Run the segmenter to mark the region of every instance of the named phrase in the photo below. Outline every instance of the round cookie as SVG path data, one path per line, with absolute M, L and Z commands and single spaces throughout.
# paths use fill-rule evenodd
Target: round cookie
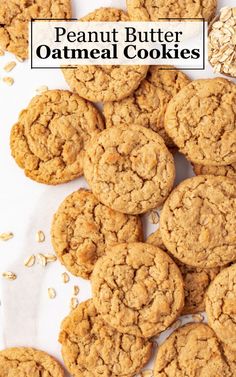
M 214 268 L 208 269 L 193 267 L 186 265 L 182 263 L 176 259 L 174 259 L 182 274 L 184 282 L 185 298 L 185 303 L 184 308 L 182 312 L 183 315 L 188 314 L 193 314 L 201 312 L 205 310 L 205 294 L 211 282 L 216 276 L 220 272 L 220 268 Z M 160 231 L 159 229 L 148 237 L 146 242 L 153 245 L 158 247 L 168 252 L 163 243 L 161 237 Z
M 228 346 L 232 350 L 236 351 L 236 264 L 235 264 L 223 270 L 214 280 L 211 284 L 207 292 L 206 297 L 206 311 L 209 324 L 216 334 L 220 340 Z
M 184 181 L 173 190 L 163 207 L 160 218 L 160 229 L 162 239 L 167 249 L 181 262 L 192 266 L 204 268 L 210 268 L 223 266 L 236 260 L 236 219 L 235 215 L 236 209 L 236 182 L 230 178 L 210 176 L 199 176 L 188 179 Z
M 42 351 L 31 348 L 21 347 L 17 348 L 10 348 L 0 351 L 0 377 L 34 377 L 45 376 L 52 377 L 65 377 L 64 371 L 57 361 L 52 357 L 46 353 Z
M 181 314 L 184 304 L 184 290 L 182 276 L 177 266 L 167 254 L 160 249 L 151 245 L 143 243 L 126 243 L 113 246 L 106 255 L 100 258 L 96 264 L 92 276 L 92 288 L 94 304 L 96 308 L 106 322 L 120 332 L 145 337 L 151 337 L 156 335 L 165 330 Z
M 228 165 L 236 162 L 236 146 L 235 142 L 236 134 L 236 110 L 235 106 L 236 98 L 236 86 L 234 83 L 222 78 L 195 80 L 182 89 L 169 103 L 165 117 L 165 128 L 168 134 L 184 155 L 192 162 L 203 165 Z
M 177 94 L 180 90 L 190 82 L 189 78 L 185 74 L 171 66 L 151 66 L 146 77 L 135 92 L 121 101 L 109 102 L 105 103 L 104 108 L 104 113 L 106 121 L 106 127 L 125 125 L 125 126 L 138 125 L 150 128 L 154 131 L 159 133 L 163 138 L 167 146 L 173 147 L 173 143 L 165 131 L 164 126 L 164 117 L 168 103 L 173 96 Z
M 23 0 L 9 0 L 0 2 L 0 48 L 1 48 L 10 52 L 22 59 L 28 59 L 28 45 L 29 41 L 28 30 L 28 22 L 32 19 L 42 18 L 51 19 L 59 18 L 62 19 L 71 18 L 71 0 L 33 0 L 29 1 Z
M 232 374 L 232 377 L 236 376 L 236 351 L 231 350 L 227 345 L 223 344 L 220 345 L 223 347 L 223 351 L 229 367 Z
M 147 363 L 151 356 L 152 350 L 152 344 L 149 340 L 131 335 L 120 333 L 105 323 L 94 307 L 92 300 L 89 300 L 79 305 L 62 323 L 59 340 L 62 345 L 62 353 L 64 361 L 70 373 L 77 377 L 105 377 L 109 376 L 116 377 L 130 377 L 135 375 Z
M 159 347 L 154 368 L 154 377 L 181 377 L 185 376 L 192 377 L 233 377 L 227 364 L 219 343 L 213 331 L 206 324 L 187 324 L 172 333 L 166 341 Z
M 84 162 L 84 174 L 95 196 L 104 204 L 117 211 L 129 214 L 140 214 L 157 207 L 162 204 L 168 195 L 173 185 L 175 174 L 175 169 L 173 157 L 166 147 L 162 138 L 156 133 L 144 127 L 136 126 L 121 126 L 108 128 L 95 137 L 94 137 L 86 151 Z
M 140 83 L 145 77 L 148 70 L 148 66 L 136 66 L 126 65 L 121 66 L 117 65 L 89 66 L 79 66 L 74 69 L 61 69 L 67 82 L 72 91 L 76 92 L 84 98 L 96 102 L 118 101 L 130 95 L 134 91 L 136 90 Z M 99 8 L 79 21 L 93 22 L 117 22 L 121 21 L 123 22 L 130 21 L 127 15 L 123 10 L 112 8 Z
M 68 91 L 58 90 L 51 90 L 33 98 L 26 110 L 23 110 L 20 114 L 18 122 L 13 127 L 11 133 L 11 152 L 18 165 L 25 171 L 26 176 L 41 183 L 54 185 L 70 181 L 80 176 L 83 172 L 83 165 L 84 151 L 91 138 L 91 136 L 103 130 L 104 126 L 103 120 L 99 112 L 92 104 L 75 94 Z
M 188 0 L 184 2 L 180 0 L 173 2 L 173 0 L 156 0 L 152 1 L 148 0 L 127 0 L 127 7 L 130 18 L 134 21 L 157 21 L 162 18 L 203 18 L 209 20 L 214 16 L 216 8 L 216 0 L 209 0 L 205 1 L 199 0 Z
M 86 279 L 90 277 L 97 259 L 105 253 L 105 249 L 118 243 L 127 242 L 143 241 L 141 219 L 137 216 L 127 215 L 114 211 L 100 203 L 91 192 L 82 189 L 68 196 L 62 203 L 54 216 L 51 230 L 52 242 L 54 248 L 61 262 L 73 275 L 80 276 Z
M 223 166 L 207 166 L 195 164 L 193 165 L 193 169 L 196 175 L 212 175 L 230 177 L 228 178 L 236 179 L 236 163 L 232 163 L 234 164 Z

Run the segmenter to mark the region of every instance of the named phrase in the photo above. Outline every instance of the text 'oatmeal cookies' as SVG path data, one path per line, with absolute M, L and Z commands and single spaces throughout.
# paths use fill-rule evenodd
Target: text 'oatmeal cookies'
M 236 181 L 225 177 L 210 176 L 199 176 L 187 179 L 174 189 L 165 203 L 160 218 L 160 229 L 163 242 L 172 255 L 185 264 L 192 266 L 204 268 L 211 268 L 225 265 L 236 260 L 236 235 L 235 231 L 236 225 Z
M 54 248 L 62 264 L 73 274 L 88 279 L 98 258 L 104 255 L 106 249 L 118 243 L 141 241 L 143 237 L 141 219 L 137 216 L 128 215 L 120 213 L 109 208 L 100 203 L 90 191 L 84 189 L 80 189 L 67 197 L 60 206 L 54 217 L 51 230 L 52 242 Z
M 80 176 L 83 172 L 83 161 L 85 149 L 88 143 L 93 135 L 100 132 L 104 127 L 103 119 L 99 112 L 92 104 L 78 96 L 77 94 L 61 90 L 51 90 L 33 98 L 27 108 L 21 112 L 18 121 L 13 127 L 11 133 L 11 152 L 18 165 L 25 171 L 26 176 L 41 183 L 54 185 L 70 181 Z
M 182 311 L 184 304 L 184 289 L 183 280 L 179 269 L 170 257 L 160 249 L 152 245 L 141 243 L 124 243 L 110 248 L 106 255 L 99 259 L 95 266 L 92 276 L 92 289 L 94 304 L 96 308 L 106 322 L 120 332 L 145 337 L 151 337 L 156 335 L 163 331 L 175 321 Z
M 102 203 L 111 208 L 120 212 L 130 214 L 140 214 L 157 207 L 163 203 L 172 188 L 175 175 L 175 169 L 173 157 L 166 147 L 162 138 L 156 133 L 144 127 L 136 126 L 122 126 L 108 128 L 92 139 L 86 151 L 84 162 L 84 174 L 94 194 Z
M 62 354 L 65 364 L 70 372 L 75 376 L 92 377 L 108 376 L 121 377 L 133 377 L 149 361 L 152 351 L 152 344 L 149 340 L 139 337 L 133 335 L 123 334 L 117 331 L 104 322 L 101 315 L 97 311 L 91 299 L 82 303 L 62 322 L 59 340 L 62 345 Z

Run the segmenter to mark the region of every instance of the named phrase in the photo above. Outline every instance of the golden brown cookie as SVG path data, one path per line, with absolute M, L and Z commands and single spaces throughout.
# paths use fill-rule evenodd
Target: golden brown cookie
M 77 377 L 130 377 L 135 375 L 148 361 L 151 356 L 152 350 L 152 344 L 149 340 L 131 335 L 120 333 L 105 323 L 100 315 L 96 310 L 91 299 L 79 305 L 62 323 L 59 340 L 62 345 L 62 353 L 64 361 L 70 373 Z
M 192 162 L 203 165 L 228 165 L 236 162 L 236 146 L 235 142 L 236 134 L 236 86 L 233 82 L 220 78 L 197 80 L 184 87 L 169 103 L 165 117 L 165 129 L 183 154 Z
M 182 274 L 184 282 L 185 298 L 185 305 L 182 314 L 192 314 L 200 312 L 205 310 L 205 293 L 211 282 L 216 276 L 220 272 L 220 268 L 215 268 L 207 269 L 199 268 L 188 266 L 182 263 L 175 258 L 174 258 L 169 254 L 173 259 L 179 268 Z M 159 228 L 157 231 L 152 234 L 148 237 L 146 242 L 153 245 L 158 247 L 168 252 L 163 243 L 161 236 Z
M 172 97 L 178 93 L 180 89 L 187 85 L 190 81 L 188 77 L 185 74 L 171 66 L 151 66 L 146 77 L 135 92 L 121 101 L 109 102 L 105 103 L 104 109 L 104 113 L 106 121 L 106 127 L 125 125 L 125 126 L 138 125 L 150 128 L 154 131 L 159 133 L 163 138 L 167 146 L 173 147 L 173 143 L 165 131 L 164 126 L 164 117 L 168 103 Z
M 170 335 L 168 339 L 159 347 L 154 369 L 154 377 L 233 377 L 227 364 L 220 345 L 213 331 L 206 324 L 189 324 L 180 328 Z
M 160 218 L 160 228 L 162 240 L 169 251 L 181 262 L 195 267 L 208 268 L 223 266 L 236 260 L 236 219 L 235 215 L 236 209 L 236 181 L 229 178 L 212 176 L 199 176 L 188 179 L 183 182 L 173 190 L 163 207 Z
M 103 120 L 99 112 L 92 104 L 75 94 L 68 91 L 58 90 L 51 90 L 33 98 L 27 108 L 20 113 L 18 122 L 13 126 L 11 134 L 11 152 L 17 163 L 25 172 L 26 176 L 41 183 L 50 184 L 54 185 L 72 180 L 80 176 L 83 172 L 83 161 L 85 148 L 93 135 L 101 131 L 104 127 Z
M 234 179 L 236 179 L 236 163 L 232 163 L 234 164 L 223 166 L 207 166 L 195 164 L 193 166 L 194 171 L 196 175 L 208 175 L 225 176 Z
M 23 0 L 9 0 L 0 2 L 0 46 L 1 48 L 10 52 L 23 59 L 28 59 L 28 43 L 29 39 L 28 34 L 28 22 L 32 19 L 40 18 L 53 19 L 57 18 L 64 19 L 71 18 L 71 4 L 70 0 L 29 0 L 31 1 Z
M 62 264 L 73 274 L 88 279 L 98 258 L 102 256 L 105 252 L 106 248 L 108 249 L 116 243 L 141 241 L 143 240 L 141 219 L 138 216 L 126 215 L 113 210 L 105 206 L 98 201 L 91 192 L 84 189 L 82 189 L 68 196 L 62 203 L 54 217 L 51 232 L 53 246 Z
M 52 357 L 46 353 L 42 351 L 31 348 L 19 347 L 17 348 L 10 348 L 0 351 L 0 377 L 38 377 L 40 376 L 44 377 L 65 377 L 64 371 L 57 361 Z
M 226 359 L 228 365 L 232 374 L 232 377 L 235 377 L 236 375 L 236 351 L 231 350 L 227 345 L 223 344 L 221 344 L 222 348 L 223 348 L 223 352 Z
M 211 327 L 215 332 L 219 339 L 227 345 L 232 350 L 236 351 L 236 263 L 220 272 L 211 284 L 207 292 L 206 297 L 206 309 L 208 321 Z
M 162 18 L 204 18 L 209 21 L 214 15 L 216 8 L 216 0 L 209 0 L 205 1 L 199 0 L 189 0 L 185 1 L 179 0 L 173 2 L 173 0 L 127 0 L 127 6 L 129 15 L 132 21 L 156 21 Z
M 94 304 L 96 308 L 106 322 L 120 332 L 145 337 L 151 337 L 158 334 L 166 329 L 181 313 L 184 305 L 184 290 L 182 276 L 177 266 L 167 254 L 157 247 L 143 243 L 125 243 L 119 245 L 113 246 L 106 255 L 100 258 L 96 264 L 92 276 L 92 288 Z
M 114 65 L 105 65 L 101 66 L 79 66 L 75 69 L 62 69 L 65 78 L 72 91 L 76 92 L 82 97 L 95 102 L 117 101 L 129 96 L 132 92 L 136 90 L 140 83 L 145 77 L 148 70 L 148 66 Z M 112 8 L 99 8 L 79 21 L 93 22 L 118 22 L 120 21 L 125 22 L 129 20 L 127 15 L 123 10 Z
M 84 163 L 84 173 L 88 182 L 91 187 L 94 194 L 102 203 L 117 211 L 129 214 L 140 214 L 157 207 L 164 202 L 170 191 L 174 182 L 175 172 L 173 157 L 166 147 L 162 138 L 156 133 L 144 127 L 136 126 L 122 126 L 108 128 L 98 135 L 94 137 L 86 151 Z

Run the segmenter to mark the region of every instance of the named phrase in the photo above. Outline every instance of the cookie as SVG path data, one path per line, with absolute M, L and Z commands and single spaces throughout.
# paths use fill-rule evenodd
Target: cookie
M 0 48 L 10 52 L 22 59 L 28 59 L 28 46 L 29 42 L 28 29 L 28 24 L 31 19 L 43 18 L 50 19 L 48 18 L 56 19 L 54 18 L 64 19 L 71 18 L 71 4 L 70 0 L 33 0 L 29 1 L 25 0 L 9 0 L 0 2 Z
M 162 18 L 203 18 L 209 20 L 214 16 L 216 8 L 216 0 L 208 0 L 203 2 L 202 0 L 188 0 L 184 2 L 180 0 L 173 2 L 173 0 L 156 0 L 152 1 L 146 0 L 127 0 L 127 7 L 130 18 L 134 21 L 157 21 Z
M 236 179 L 236 163 L 232 163 L 234 164 L 223 166 L 207 166 L 196 164 L 193 165 L 193 169 L 196 175 L 212 175 L 230 177 L 228 178 Z
M 236 376 L 236 351 L 231 350 L 227 345 L 223 344 L 220 345 L 223 347 L 223 352 L 225 357 L 227 361 L 227 363 L 229 367 L 232 374 L 232 377 Z
M 172 141 L 166 133 L 164 127 L 164 117 L 168 103 L 172 97 L 178 93 L 178 91 L 188 84 L 190 80 L 185 74 L 171 66 L 151 66 L 145 79 L 141 83 L 137 90 L 128 97 L 121 101 L 109 102 L 105 103 L 104 108 L 104 113 L 106 121 L 106 127 L 125 125 L 125 126 L 136 125 L 147 127 L 160 134 L 163 138 L 167 146 L 172 147 L 174 146 Z
M 62 323 L 59 339 L 62 345 L 62 353 L 64 361 L 70 373 L 77 377 L 106 377 L 110 376 L 115 377 L 130 377 L 135 375 L 147 363 L 151 356 L 152 350 L 152 344 L 149 340 L 131 335 L 120 333 L 105 323 L 100 315 L 95 308 L 91 299 L 79 305 Z
M 219 343 L 213 331 L 206 324 L 189 324 L 180 328 L 170 335 L 168 339 L 159 347 L 154 368 L 154 377 L 181 377 L 185 376 L 192 377 L 233 377 L 227 364 Z
M 10 348 L 0 351 L 0 377 L 37 377 L 41 376 L 56 377 L 65 377 L 64 371 L 57 361 L 46 353 L 42 351 L 31 348 L 20 347 L 18 348 Z
M 179 268 L 182 274 L 184 282 L 185 298 L 185 304 L 184 308 L 182 312 L 183 315 L 188 314 L 193 314 L 201 312 L 205 310 L 205 294 L 211 282 L 216 276 L 220 272 L 220 268 L 213 268 L 209 269 L 199 268 L 188 266 L 182 263 L 176 259 L 173 259 Z M 146 242 L 153 245 L 158 247 L 165 251 L 168 251 L 165 247 L 161 238 L 160 230 L 159 229 L 148 237 Z
M 95 196 L 105 205 L 117 211 L 129 214 L 140 214 L 157 207 L 162 204 L 168 195 L 173 185 L 175 174 L 175 170 L 173 157 L 166 147 L 162 138 L 156 133 L 144 127 L 136 126 L 121 126 L 108 128 L 95 137 L 93 139 L 87 149 L 84 161 L 84 174 Z
M 199 176 L 188 179 L 183 182 L 173 190 L 163 207 L 160 218 L 160 229 L 163 242 L 172 255 L 185 264 L 197 267 L 206 268 L 211 268 L 223 266 L 236 260 L 236 219 L 235 215 L 236 209 L 236 181 L 229 178 L 212 176 Z
M 219 339 L 227 345 L 232 350 L 236 351 L 236 264 L 235 264 L 223 270 L 214 280 L 211 284 L 207 292 L 206 297 L 206 311 L 209 324 L 215 332 Z
M 86 279 L 90 277 L 97 259 L 105 253 L 105 248 L 109 249 L 114 244 L 125 242 L 143 241 L 141 220 L 138 216 L 126 215 L 113 210 L 105 206 L 98 201 L 91 192 L 82 189 L 68 196 L 63 202 L 54 216 L 51 232 L 53 246 L 61 262 L 73 275 L 80 276 Z
M 143 243 L 125 243 L 119 245 L 113 246 L 106 255 L 100 258 L 96 264 L 92 276 L 92 288 L 94 304 L 96 308 L 106 322 L 120 332 L 145 337 L 151 337 L 160 333 L 173 323 L 182 311 L 184 304 L 184 290 L 182 276 L 177 266 L 167 254 L 157 247 Z
M 218 166 L 231 164 L 236 162 L 236 146 L 235 142 L 236 134 L 236 110 L 235 106 L 236 100 L 236 86 L 234 83 L 222 78 L 214 78 L 194 81 L 182 89 L 169 103 L 165 117 L 165 128 L 168 134 L 184 155 L 192 162 L 203 165 L 214 165 Z
M 11 134 L 11 152 L 18 165 L 25 171 L 26 176 L 38 182 L 47 184 L 54 185 L 70 181 L 80 176 L 83 172 L 83 161 L 85 148 L 93 135 L 101 131 L 104 127 L 103 119 L 97 109 L 90 103 L 69 91 L 57 90 L 51 90 L 33 98 L 30 103 L 27 109 L 22 111 L 19 117 L 18 123 L 13 126 Z
M 148 70 L 148 66 L 114 65 L 92 66 L 93 65 L 88 66 L 78 66 L 74 70 L 73 68 L 69 69 L 68 68 L 62 69 L 65 78 L 71 90 L 78 93 L 81 96 L 91 101 L 97 102 L 118 101 L 130 95 L 134 91 L 136 90 L 140 83 L 145 77 Z M 117 22 L 121 21 L 124 22 L 129 21 L 127 14 L 121 10 L 113 8 L 99 8 L 80 20 L 88 22 L 92 21 L 97 22 Z

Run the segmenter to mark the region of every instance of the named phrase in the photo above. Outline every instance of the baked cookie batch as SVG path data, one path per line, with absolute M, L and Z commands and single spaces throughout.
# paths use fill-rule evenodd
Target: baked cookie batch
M 61 325 L 59 340 L 65 365 L 73 377 L 131 377 L 140 372 L 153 355 L 154 345 L 153 337 L 166 330 L 183 314 L 195 314 L 206 310 L 208 323 L 190 323 L 176 330 L 157 349 L 152 377 L 236 377 L 236 154 L 236 85 L 228 79 L 218 78 L 192 81 L 185 74 L 170 66 L 80 66 L 62 71 L 71 91 L 51 90 L 33 98 L 28 107 L 20 113 L 18 121 L 12 128 L 10 141 L 12 156 L 28 177 L 38 182 L 51 185 L 68 182 L 84 174 L 91 190 L 80 188 L 64 200 L 53 217 L 51 231 L 52 244 L 60 261 L 72 275 L 91 280 L 92 298 L 82 303 L 65 318 Z M 31 17 L 70 17 L 70 5 L 68 1 L 47 1 L 48 7 L 41 1 L 12 0 L 0 5 L 0 45 L 24 59 L 27 55 L 28 38 L 26 24 Z M 101 8 L 84 17 L 83 21 L 156 21 L 164 17 L 197 18 L 213 19 L 217 1 L 155 1 L 127 0 L 127 12 L 111 8 Z M 0 352 L 0 377 L 64 377 L 64 371 L 52 357 L 41 351 L 29 348 L 12 348 Z M 173 154 L 178 149 L 192 164 L 196 176 L 185 180 L 174 188 L 175 168 Z M 161 209 L 159 228 L 145 240 L 141 215 L 156 208 Z M 103 115 L 90 101 L 104 103 Z M 17 41 L 15 33 L 22 36 Z

